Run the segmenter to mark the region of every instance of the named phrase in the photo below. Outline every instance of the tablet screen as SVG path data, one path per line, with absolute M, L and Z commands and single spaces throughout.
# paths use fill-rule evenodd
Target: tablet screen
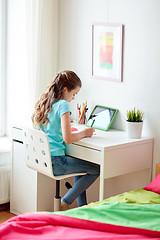
M 116 115 L 118 111 L 118 109 L 115 109 L 103 106 L 96 105 L 93 110 L 90 116 L 89 117 L 87 122 L 87 126 L 94 127 L 97 129 L 103 130 L 105 131 L 109 130 L 110 127 L 113 122 Z

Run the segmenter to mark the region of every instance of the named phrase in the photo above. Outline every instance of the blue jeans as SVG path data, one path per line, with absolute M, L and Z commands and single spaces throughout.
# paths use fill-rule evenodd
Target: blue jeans
M 87 204 L 86 194 L 86 190 L 98 177 L 100 173 L 100 166 L 97 164 L 92 163 L 75 158 L 69 156 L 63 155 L 65 156 L 52 156 L 52 164 L 53 172 L 55 176 L 76 173 L 86 173 L 85 175 L 75 176 L 74 179 L 74 185 L 65 195 L 62 199 L 65 203 L 69 205 L 77 198 L 78 205 L 79 207 Z

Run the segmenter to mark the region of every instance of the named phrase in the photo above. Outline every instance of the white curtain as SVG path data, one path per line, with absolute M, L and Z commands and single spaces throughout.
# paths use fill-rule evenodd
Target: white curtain
M 35 103 L 48 84 L 54 76 L 57 70 L 58 28 L 58 0 L 7 0 L 7 51 L 6 63 L 7 93 L 7 106 L 6 110 L 7 114 L 7 134 L 10 135 L 12 126 L 16 126 L 31 125 L 31 115 L 32 115 Z
M 27 22 L 27 42 L 28 50 L 27 48 L 28 62 L 28 74 L 30 97 L 29 99 L 30 103 L 30 108 L 33 112 L 34 105 L 37 100 L 41 94 L 45 91 L 46 87 L 50 82 L 55 75 L 57 71 L 58 44 L 58 0 L 26 0 L 26 8 L 27 12 L 26 16 L 27 18 L 26 24 Z

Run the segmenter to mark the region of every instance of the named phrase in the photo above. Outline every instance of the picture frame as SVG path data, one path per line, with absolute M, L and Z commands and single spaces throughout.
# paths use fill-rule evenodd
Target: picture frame
M 122 72 L 123 42 L 123 26 L 122 24 L 100 23 L 93 23 L 92 26 L 92 77 L 94 78 L 107 80 L 121 82 L 122 80 Z

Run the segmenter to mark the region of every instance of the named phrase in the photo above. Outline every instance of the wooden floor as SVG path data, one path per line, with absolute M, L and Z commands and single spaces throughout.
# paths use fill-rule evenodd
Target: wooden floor
M 9 206 L 9 204 L 2 204 L 4 205 L 0 205 L 0 224 L 11 218 L 11 217 L 16 216 L 14 214 L 10 213 Z

